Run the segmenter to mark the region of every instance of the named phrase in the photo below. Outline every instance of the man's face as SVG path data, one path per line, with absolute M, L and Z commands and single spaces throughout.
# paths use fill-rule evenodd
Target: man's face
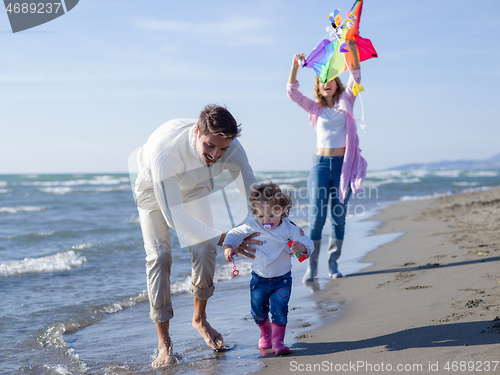
M 195 127 L 194 133 L 196 137 L 196 150 L 201 160 L 209 166 L 214 163 L 217 159 L 221 158 L 226 153 L 232 142 L 232 139 L 225 139 L 218 135 L 214 135 L 209 132 L 207 134 L 201 135 L 198 127 Z

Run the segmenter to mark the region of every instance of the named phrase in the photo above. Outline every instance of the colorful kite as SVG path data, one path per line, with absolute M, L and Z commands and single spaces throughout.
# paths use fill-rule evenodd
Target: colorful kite
M 347 41 L 353 40 L 356 41 L 359 62 L 378 56 L 370 40 L 359 37 L 359 26 L 362 10 L 363 0 L 356 0 L 351 10 L 347 14 L 346 20 L 342 22 L 339 10 L 335 10 L 329 17 L 332 25 L 326 28 L 329 33 L 327 37 L 321 41 L 304 62 L 305 67 L 313 68 L 324 83 L 332 80 L 349 68 L 353 61 L 353 57 L 348 45 Z M 359 84 L 354 93 L 358 93 L 364 89 Z

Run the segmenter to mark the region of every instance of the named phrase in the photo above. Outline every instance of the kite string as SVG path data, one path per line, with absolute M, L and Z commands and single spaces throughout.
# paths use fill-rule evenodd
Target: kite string
M 365 133 L 366 131 L 367 125 L 365 120 L 364 117 L 364 108 L 361 94 L 358 89 L 358 94 L 360 101 L 362 114 L 360 119 L 355 119 L 355 121 L 358 121 L 361 128 Z M 355 82 L 356 86 L 358 84 L 354 79 L 351 68 L 350 68 L 344 53 L 342 53 L 347 69 L 348 69 L 351 76 Z M 336 32 L 334 30 L 333 32 L 338 41 L 340 46 L 342 44 Z M 351 53 L 353 53 L 352 50 Z
M 228 200 L 224 188 L 222 187 L 221 189 L 224 200 L 227 210 L 229 217 L 231 222 L 232 228 L 235 228 L 235 223 L 230 209 Z M 239 275 L 239 271 L 237 269 L 234 258 L 232 259 L 233 263 L 233 271 L 232 273 L 235 277 Z

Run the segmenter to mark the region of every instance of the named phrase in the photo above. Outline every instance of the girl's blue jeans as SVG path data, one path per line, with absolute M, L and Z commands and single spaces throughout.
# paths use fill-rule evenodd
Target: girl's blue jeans
M 343 240 L 345 231 L 345 221 L 348 205 L 348 201 L 351 195 L 351 188 L 349 187 L 344 203 L 340 203 L 339 199 L 340 193 L 340 178 L 343 162 L 343 156 L 324 156 L 314 155 L 312 168 L 311 168 L 308 186 L 309 194 L 309 237 L 313 240 L 320 240 L 328 211 L 330 212 L 331 224 L 331 228 L 330 237 L 339 240 Z
M 262 324 L 267 320 L 270 312 L 272 321 L 275 324 L 282 325 L 287 324 L 288 306 L 291 293 L 292 282 L 291 271 L 284 275 L 272 278 L 265 278 L 258 275 L 252 271 L 252 278 L 250 282 L 251 306 L 251 314 L 256 324 Z

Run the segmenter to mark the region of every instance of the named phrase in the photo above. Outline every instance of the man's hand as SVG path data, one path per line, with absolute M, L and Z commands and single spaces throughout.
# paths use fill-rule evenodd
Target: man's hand
M 256 232 L 245 238 L 238 248 L 237 247 L 236 252 L 250 258 L 255 258 L 254 252 L 255 254 L 256 250 L 252 247 L 249 245 L 262 245 L 262 242 L 257 240 L 253 240 L 252 238 L 260 235 L 260 232 Z

